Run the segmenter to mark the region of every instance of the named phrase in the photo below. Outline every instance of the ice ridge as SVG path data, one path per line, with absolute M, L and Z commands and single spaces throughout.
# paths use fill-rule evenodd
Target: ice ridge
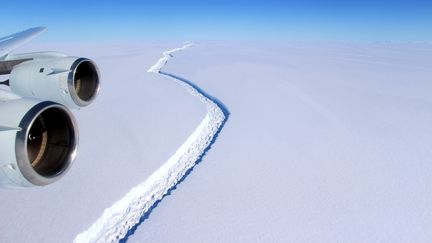
M 193 45 L 190 43 L 185 43 L 182 47 L 163 52 L 163 57 L 158 60 L 148 71 L 165 76 L 178 83 L 183 87 L 192 95 L 198 98 L 207 107 L 207 113 L 205 117 L 194 131 L 169 159 L 145 181 L 133 188 L 121 199 L 105 210 L 101 217 L 87 230 L 76 236 L 73 242 L 117 242 L 124 238 L 135 225 L 139 224 L 142 216 L 144 215 L 173 188 L 177 185 L 202 157 L 209 148 L 221 130 L 228 116 L 228 111 L 218 100 L 208 95 L 198 87 L 188 80 L 179 77 L 173 74 L 162 72 L 162 69 L 175 52 L 185 50 Z

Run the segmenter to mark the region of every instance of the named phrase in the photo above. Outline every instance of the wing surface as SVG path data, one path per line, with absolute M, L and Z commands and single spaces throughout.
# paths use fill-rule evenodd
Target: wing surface
M 0 60 L 4 59 L 5 56 L 15 49 L 30 41 L 32 39 L 43 32 L 46 31 L 46 27 L 34 27 L 36 28 L 31 28 L 20 32 L 3 37 L 0 38 Z

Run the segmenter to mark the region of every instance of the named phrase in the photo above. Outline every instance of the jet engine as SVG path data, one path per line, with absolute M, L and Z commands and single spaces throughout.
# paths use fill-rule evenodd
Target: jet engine
M 57 52 L 39 52 L 19 54 L 12 54 L 10 52 L 46 30 L 44 27 L 37 27 L 13 34 L 0 39 L 0 103 L 0 185 L 20 187 L 42 186 L 50 184 L 61 178 L 69 169 L 77 154 L 78 140 L 78 127 L 74 118 L 69 109 L 80 109 L 92 103 L 98 94 L 100 85 L 98 68 L 94 62 L 87 58 L 70 56 Z
M 73 108 L 79 108 L 89 105 L 97 95 L 99 88 L 99 72 L 97 67 L 94 62 L 86 58 L 74 57 L 57 57 L 55 58 L 48 58 L 36 59 L 24 62 L 14 66 L 9 76 L 9 84 L 12 92 L 24 97 L 31 97 L 40 99 L 53 101 L 67 106 Z
M 0 102 L 0 118 L 1 124 L 7 124 L 9 127 L 2 127 L 0 134 L 0 172 L 4 174 L 0 178 L 0 183 L 12 186 L 43 186 L 54 182 L 61 178 L 70 167 L 76 155 L 78 140 L 78 129 L 74 118 L 67 108 L 60 104 L 49 101 L 41 101 L 33 99 L 16 99 L 5 102 Z

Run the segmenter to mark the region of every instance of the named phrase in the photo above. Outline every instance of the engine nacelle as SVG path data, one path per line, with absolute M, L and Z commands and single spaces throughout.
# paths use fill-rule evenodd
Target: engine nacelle
M 60 104 L 48 101 L 42 101 L 24 98 L 0 102 L 0 124 L 6 125 L 10 128 L 3 128 L 0 134 L 0 173 L 3 174 L 0 178 L 0 184 L 12 186 L 41 186 L 53 183 L 62 177 L 70 167 L 76 155 L 78 143 L 78 132 L 75 119 L 66 107 Z
M 98 93 L 99 89 L 99 72 L 95 63 L 89 59 L 76 57 L 58 57 L 49 58 L 39 58 L 21 63 L 13 67 L 9 77 L 11 91 L 24 97 L 30 97 L 57 102 L 71 108 L 80 108 L 88 105 L 94 100 Z

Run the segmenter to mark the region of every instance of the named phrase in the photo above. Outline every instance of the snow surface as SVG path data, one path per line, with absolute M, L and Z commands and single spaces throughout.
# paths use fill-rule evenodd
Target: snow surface
M 161 70 L 175 52 L 181 51 L 191 46 L 191 44 L 185 44 L 183 47 L 164 52 L 161 59 L 147 71 L 149 72 L 164 75 L 170 77 L 176 82 L 183 86 L 190 94 L 198 98 L 207 107 L 207 114 L 197 128 L 171 157 L 145 181 L 132 189 L 128 194 L 109 208 L 105 210 L 104 214 L 86 231 L 80 234 L 75 238 L 74 242 L 114 242 L 124 238 L 130 229 L 135 225 L 139 223 L 142 216 L 151 210 L 154 205 L 175 186 L 202 157 L 211 144 L 215 137 L 220 131 L 227 117 L 223 107 L 206 94 L 189 82 L 170 74 L 161 72 Z
M 432 45 L 425 44 L 374 43 L 370 44 L 264 43 L 231 43 L 213 44 L 197 43 L 194 47 L 180 53 L 166 65 L 164 70 L 186 78 L 224 102 L 230 111 L 230 117 L 217 140 L 203 161 L 171 195 L 164 198 L 141 225 L 128 237 L 128 242 L 432 242 Z
M 419 43 L 408 44 L 388 43 L 361 44 L 325 43 L 200 43 L 180 52 L 168 52 L 178 44 L 138 44 L 67 45 L 48 48 L 93 58 L 99 65 L 103 74 L 102 93 L 93 105 L 76 113 L 81 131 L 79 155 L 68 175 L 49 187 L 16 190 L 0 189 L 2 200 L 0 228 L 0 242 L 61 242 L 99 240 L 126 235 L 127 242 L 432 242 L 432 127 L 432 45 Z M 210 122 L 211 104 L 221 105 L 217 123 Z M 218 136 L 217 128 L 227 112 L 220 99 L 230 111 L 229 119 Z M 205 156 L 190 174 L 187 170 L 203 152 Z M 28 46 L 30 51 L 47 50 L 41 46 Z M 186 160 L 178 163 L 179 155 L 190 153 Z M 218 139 L 202 138 L 197 134 L 211 134 Z M 185 146 L 199 146 L 193 151 L 186 151 Z M 218 124 L 209 131 L 203 128 L 210 124 Z M 147 68 L 154 66 L 151 70 L 159 73 L 146 73 Z M 178 180 L 182 181 L 162 196 Z M 138 220 L 138 225 L 126 232 Z M 151 197 L 134 197 L 141 194 Z

